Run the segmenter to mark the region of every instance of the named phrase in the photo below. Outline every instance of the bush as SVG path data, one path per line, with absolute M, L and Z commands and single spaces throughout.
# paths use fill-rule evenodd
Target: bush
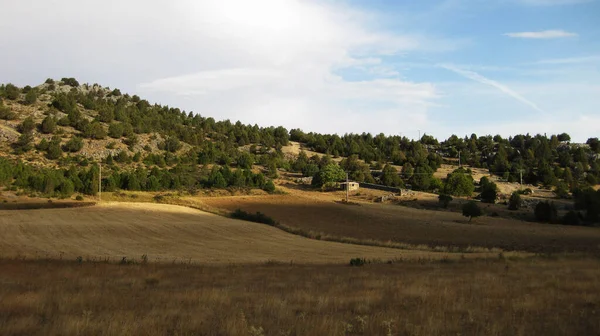
M 34 89 L 32 89 L 26 93 L 25 98 L 25 103 L 29 105 L 31 105 L 35 103 L 37 101 L 38 97 L 37 91 Z
M 104 139 L 107 135 L 107 134 L 103 126 L 98 122 L 93 122 L 84 127 L 84 135 L 86 138 L 97 139 Z
M 469 222 L 471 222 L 472 218 L 481 216 L 482 215 L 482 211 L 481 209 L 476 202 L 472 201 L 468 201 L 470 202 L 465 203 L 462 208 L 462 212 L 463 216 L 468 217 L 469 217 Z
M 264 185 L 262 188 L 265 191 L 270 193 L 275 191 L 276 189 L 276 188 L 272 180 L 268 180 Z
M 42 133 L 49 134 L 55 132 L 56 128 L 57 125 L 56 120 L 54 117 L 47 115 L 44 119 L 41 124 L 41 125 L 40 129 Z
M 4 87 L 4 95 L 7 99 L 14 100 L 18 99 L 21 91 L 20 90 L 18 87 L 10 83 Z
M 59 158 L 62 157 L 63 152 L 60 146 L 61 140 L 58 136 L 54 136 L 48 146 L 47 153 L 46 157 L 51 160 L 54 160 Z
M 16 114 L 9 109 L 9 108 L 4 106 L 2 101 L 0 98 L 0 119 L 7 120 L 12 120 L 16 119 Z
M 74 136 L 64 145 L 63 150 L 69 152 L 74 153 L 80 151 L 83 147 L 83 139 L 77 136 Z
M 543 222 L 550 223 L 554 223 L 557 221 L 558 215 L 556 207 L 554 203 L 546 201 L 544 202 L 539 202 L 536 206 L 534 212 L 535 217 L 538 221 Z
M 453 199 L 452 196 L 443 194 L 440 194 L 438 198 L 439 202 L 442 206 L 443 208 L 447 208 L 449 204 Z
M 276 224 L 275 220 L 260 212 L 257 212 L 254 214 L 249 213 L 244 211 L 240 209 L 235 210 L 231 215 L 232 218 L 260 223 L 266 224 L 268 225 L 275 226 Z
M 42 138 L 42 139 L 36 147 L 38 150 L 47 151 L 49 146 L 49 145 L 48 141 L 44 138 Z
M 350 261 L 350 266 L 358 266 L 356 267 L 362 266 L 366 264 L 366 260 L 363 258 L 352 258 Z
M 83 196 L 79 195 L 77 195 L 75 199 L 78 201 L 83 201 L 84 200 Z
M 31 132 L 26 132 L 21 135 L 13 146 L 14 149 L 16 154 L 21 154 L 29 151 L 33 148 L 31 144 L 33 140 L 33 136 Z
M 35 124 L 34 120 L 30 117 L 29 117 L 25 119 L 18 127 L 19 132 L 24 133 L 28 133 L 34 130 L 35 128 Z
M 511 210 L 516 210 L 520 209 L 521 205 L 521 198 L 519 193 L 517 192 L 513 192 L 509 200 L 508 209 Z
M 487 203 L 494 204 L 496 200 L 497 196 L 497 186 L 496 184 L 492 182 L 488 182 L 482 186 L 481 199 L 483 203 Z
M 114 123 L 110 123 L 108 130 L 108 135 L 112 138 L 118 139 L 122 137 L 123 135 L 124 129 L 122 124 L 120 123 L 116 123 L 112 122 Z
M 162 145 L 162 146 L 166 151 L 174 153 L 175 152 L 181 148 L 182 146 L 180 142 L 177 138 L 173 137 L 170 137 L 165 140 L 165 141 Z
M 77 87 L 80 85 L 78 81 L 74 78 L 62 78 L 61 81 L 64 85 L 68 85 L 73 87 Z
M 529 195 L 533 194 L 533 191 L 529 188 L 525 188 L 527 189 L 523 189 L 516 191 L 521 195 Z
M 562 199 L 566 199 L 569 198 L 569 193 L 567 184 L 564 182 L 558 182 L 556 188 L 555 192 L 556 196 Z

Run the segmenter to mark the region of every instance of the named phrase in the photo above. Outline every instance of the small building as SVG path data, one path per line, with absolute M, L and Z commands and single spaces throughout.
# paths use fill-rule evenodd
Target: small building
M 351 191 L 359 190 L 359 183 L 357 182 L 342 182 L 341 184 L 340 182 L 340 187 L 342 190 L 346 190 Z

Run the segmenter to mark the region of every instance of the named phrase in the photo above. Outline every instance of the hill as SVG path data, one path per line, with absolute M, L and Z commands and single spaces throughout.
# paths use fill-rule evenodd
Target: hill
M 474 197 L 485 190 L 474 188 L 486 184 L 475 180 L 473 170 L 478 169 L 494 176 L 493 182 L 511 183 L 520 182 L 553 190 L 558 198 L 580 198 L 578 209 L 586 221 L 598 221 L 598 214 L 589 211 L 588 197 L 594 205 L 599 196 L 590 193 L 588 188 L 597 185 L 600 175 L 600 143 L 597 138 L 590 138 L 586 144 L 571 144 L 569 134 L 545 135 L 517 135 L 505 139 L 498 135 L 459 137 L 454 135 L 441 142 L 426 134 L 416 141 L 395 135 L 347 134 L 343 135 L 306 133 L 298 129 L 287 130 L 283 127 L 260 127 L 227 120 L 221 121 L 196 113 L 151 103 L 139 97 L 96 84 L 80 84 L 75 78 L 64 78 L 59 81 L 50 79 L 38 86 L 19 88 L 11 84 L 0 85 L 0 154 L 0 184 L 12 190 L 32 193 L 36 196 L 52 196 L 69 197 L 75 193 L 95 195 L 99 187 L 100 163 L 103 167 L 101 186 L 103 191 L 128 190 L 184 190 L 193 193 L 202 188 L 260 188 L 270 192 L 275 190 L 274 180 L 283 172 L 295 172 L 312 178 L 316 187 L 327 187 L 345 177 L 342 170 L 353 180 L 458 196 Z M 498 191 L 516 189 L 499 187 L 492 183 L 491 201 L 496 202 Z M 448 171 L 438 171 L 443 164 L 456 166 Z M 466 180 L 462 178 L 450 179 L 453 173 L 469 176 Z M 459 181 L 476 186 L 458 186 Z M 461 164 L 468 169 L 453 171 Z

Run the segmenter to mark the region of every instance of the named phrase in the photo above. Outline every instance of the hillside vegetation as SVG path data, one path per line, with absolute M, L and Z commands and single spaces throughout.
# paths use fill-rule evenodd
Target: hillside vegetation
M 586 144 L 570 144 L 570 135 L 516 135 L 507 139 L 498 136 L 453 136 L 441 142 L 427 134 L 415 141 L 399 136 L 372 135 L 367 133 L 338 135 L 306 133 L 298 129 L 287 130 L 283 127 L 260 127 L 227 120 L 221 121 L 196 113 L 158 104 L 96 84 L 80 84 L 75 78 L 64 78 L 59 81 L 50 79 L 38 86 L 20 88 L 10 84 L 0 86 L 0 132 L 1 137 L 0 183 L 8 188 L 33 191 L 38 195 L 68 197 L 75 193 L 95 195 L 99 187 L 100 162 L 102 166 L 102 191 L 139 190 L 145 191 L 186 190 L 193 193 L 202 188 L 260 188 L 270 192 L 276 190 L 273 181 L 281 171 L 296 172 L 311 178 L 314 186 L 326 188 L 344 178 L 347 171 L 352 180 L 436 192 L 443 195 L 470 197 L 477 191 L 484 202 L 495 202 L 498 196 L 497 186 L 487 181 L 474 181 L 470 169 L 454 171 L 443 180 L 433 176 L 443 163 L 460 163 L 475 168 L 484 168 L 501 180 L 511 182 L 517 181 L 552 189 L 558 198 L 575 198 L 577 202 L 575 210 L 564 220 L 553 214 L 552 205 L 547 205 L 539 219 L 550 222 L 591 223 L 599 221 L 600 193 L 592 191 L 600 178 L 600 143 L 597 138 L 590 138 Z M 302 148 L 325 155 L 308 156 L 303 150 L 297 155 L 286 155 L 283 150 L 291 141 L 299 142 Z

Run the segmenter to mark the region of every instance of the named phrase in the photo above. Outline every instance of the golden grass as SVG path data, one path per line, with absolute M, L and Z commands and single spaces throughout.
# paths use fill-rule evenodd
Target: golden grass
M 255 263 L 270 260 L 303 263 L 346 263 L 352 258 L 383 259 L 431 259 L 460 258 L 461 254 L 407 250 L 355 245 L 314 240 L 287 233 L 267 225 L 235 220 L 186 207 L 151 203 L 103 203 L 96 206 L 74 209 L 51 209 L 0 211 L 0 255 L 5 257 L 24 256 L 31 258 L 47 257 L 73 259 L 80 256 L 86 259 L 104 259 L 119 260 L 123 257 L 137 259 L 146 254 L 150 261 L 168 262 L 179 260 L 207 263 Z M 496 257 L 498 253 L 469 253 L 466 258 Z
M 419 251 L 461 253 L 498 253 L 504 250 L 497 248 L 491 248 L 472 246 L 430 246 L 426 244 L 411 244 L 388 240 L 366 239 L 328 234 L 322 232 L 304 229 L 284 224 L 278 222 L 275 227 L 289 233 L 307 238 L 325 241 L 359 245 Z M 109 201 L 122 202 L 127 202 L 133 200 L 140 202 L 157 202 L 161 204 L 166 204 L 183 206 L 203 211 L 222 216 L 229 217 L 231 213 L 231 209 L 220 208 L 206 204 L 212 202 L 210 198 L 220 199 L 215 197 L 181 196 L 171 193 L 128 192 L 129 193 L 110 193 L 107 198 Z M 234 196 L 238 199 L 245 199 L 251 195 L 245 195 L 243 196 Z
M 429 263 L 407 262 L 390 265 L 369 265 L 361 267 L 312 265 L 196 266 L 155 264 L 139 265 L 122 265 L 94 263 L 0 260 L 0 299 L 0 329 L 3 335 L 358 335 L 598 335 L 600 331 L 600 263 L 597 259 L 561 260 L 529 259 L 518 261 L 461 261 L 450 263 Z

